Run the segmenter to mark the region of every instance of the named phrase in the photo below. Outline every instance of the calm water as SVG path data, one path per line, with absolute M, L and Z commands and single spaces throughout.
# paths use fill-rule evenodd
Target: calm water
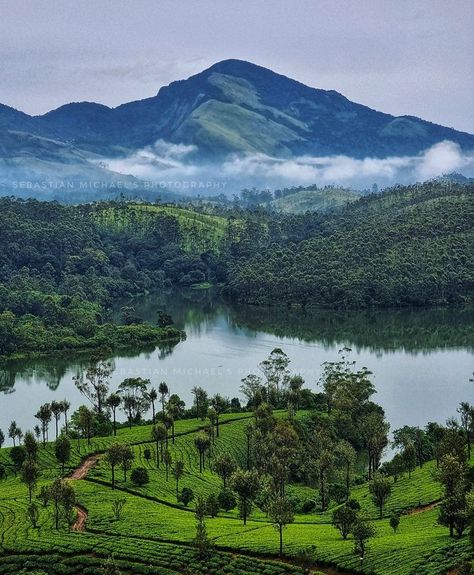
M 176 324 L 187 331 L 187 340 L 171 347 L 121 353 L 113 357 L 112 387 L 116 387 L 125 377 L 150 378 L 155 386 L 163 380 L 188 403 L 191 399 L 190 389 L 198 384 L 212 393 L 218 392 L 232 397 L 239 394 L 240 380 L 249 373 L 258 373 L 258 364 L 276 347 L 281 347 L 290 357 L 292 370 L 302 374 L 308 386 L 316 390 L 322 362 L 337 359 L 337 352 L 344 346 L 352 347 L 352 357 L 360 367 L 367 366 L 373 371 L 373 378 L 378 392 L 374 400 L 383 405 L 393 430 L 405 424 L 424 425 L 429 421 L 442 421 L 455 414 L 460 401 L 474 402 L 474 383 L 468 383 L 474 368 L 474 310 L 431 310 L 340 313 L 323 311 L 315 313 L 228 305 L 210 291 L 195 291 L 158 298 L 150 296 L 132 302 L 136 312 L 147 320 L 154 319 L 157 309 L 165 309 L 172 314 Z M 41 403 L 67 397 L 74 408 L 85 402 L 75 387 L 71 378 L 87 365 L 87 356 L 10 362 L 0 366 L 0 426 L 5 432 L 12 418 L 25 430 L 37 423 L 33 416 Z

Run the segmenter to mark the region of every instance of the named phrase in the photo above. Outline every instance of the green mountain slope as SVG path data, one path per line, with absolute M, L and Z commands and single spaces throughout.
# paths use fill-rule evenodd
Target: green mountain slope
M 326 187 L 322 189 L 317 188 L 313 189 L 308 189 L 276 199 L 271 202 L 271 207 L 277 211 L 292 214 L 302 214 L 308 211 L 313 212 L 327 212 L 348 204 L 358 199 L 361 195 L 357 192 L 340 188 Z
M 439 182 L 416 186 L 395 188 L 382 194 L 361 198 L 340 212 L 321 218 L 317 223 L 311 238 L 283 246 L 258 246 L 255 242 L 253 250 L 246 258 L 234 258 L 228 270 L 229 291 L 240 300 L 253 303 L 308 304 L 338 307 L 390 306 L 459 303 L 472 300 L 474 272 L 471 254 L 474 247 L 474 187 Z M 307 218 L 292 223 L 297 229 L 312 220 Z

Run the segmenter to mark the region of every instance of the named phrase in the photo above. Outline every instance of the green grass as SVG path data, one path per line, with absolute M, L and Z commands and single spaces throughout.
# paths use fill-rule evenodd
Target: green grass
M 120 232 L 126 231 L 137 237 L 146 237 L 158 224 L 160 217 L 167 216 L 175 220 L 178 225 L 178 233 L 175 239 L 188 252 L 200 253 L 212 249 L 218 249 L 225 235 L 227 228 L 227 220 L 223 217 L 199 213 L 189 209 L 174 206 L 141 204 L 128 204 L 124 206 L 114 206 L 98 207 L 94 213 L 94 218 L 101 227 L 111 231 Z
M 207 519 L 207 528 L 216 550 L 209 563 L 201 560 L 190 545 L 195 534 L 195 521 L 192 503 L 187 510 L 176 502 L 174 478 L 166 481 L 164 465 L 157 469 L 154 459 L 154 444 L 150 442 L 151 425 L 119 430 L 118 438 L 133 445 L 136 466 L 147 466 L 151 483 L 139 488 L 124 480 L 121 471 L 117 470 L 117 489 L 111 490 L 109 467 L 101 460 L 86 480 L 74 481 L 79 503 L 88 510 L 87 531 L 83 533 L 68 532 L 64 524 L 57 532 L 53 527 L 51 508 L 42 509 L 38 529 L 33 529 L 26 519 L 27 495 L 26 487 L 10 473 L 0 484 L 0 575 L 15 573 L 29 561 L 53 574 L 97 573 L 102 560 L 113 552 L 124 573 L 158 573 L 166 575 L 185 572 L 185 565 L 193 565 L 191 573 L 245 575 L 252 573 L 266 575 L 303 572 L 297 566 L 299 554 L 310 546 L 316 546 L 316 558 L 319 566 L 332 565 L 338 569 L 358 572 L 359 562 L 353 551 L 354 541 L 344 541 L 330 523 L 332 510 L 325 513 L 296 514 L 295 522 L 285 530 L 285 555 L 294 565 L 268 561 L 278 553 L 278 535 L 261 510 L 255 510 L 245 526 L 235 510 Z M 363 572 L 384 575 L 441 575 L 470 554 L 467 536 L 458 541 L 449 538 L 447 528 L 437 525 L 437 508 L 413 514 L 403 514 L 398 532 L 394 534 L 389 525 L 388 516 L 392 510 L 405 510 L 437 501 L 441 492 L 433 477 L 434 461 L 413 472 L 411 479 L 406 475 L 393 484 L 393 491 L 381 521 L 370 498 L 367 484 L 353 487 L 351 495 L 359 501 L 365 514 L 373 520 L 378 535 L 370 543 L 370 549 Z M 200 474 L 193 438 L 204 422 L 189 419 L 176 422 L 176 443 L 168 445 L 174 458 L 184 460 L 186 472 L 179 485 L 191 487 L 196 494 L 217 493 L 221 488 L 221 481 L 208 467 Z M 244 430 L 251 413 L 223 415 L 219 435 L 213 448 L 214 454 L 230 452 L 241 465 L 245 463 Z M 40 451 L 41 478 L 38 488 L 59 474 L 50 444 Z M 90 447 L 74 448 L 71 465 L 76 466 L 85 453 L 104 450 L 115 438 L 95 438 Z M 116 497 L 127 499 L 122 520 L 114 521 L 111 505 Z M 291 485 L 288 490 L 303 500 L 318 493 L 310 487 Z M 152 450 L 152 459 L 148 462 L 144 457 L 144 448 Z M 1 449 L 0 460 L 8 461 L 8 449 Z M 278 412 L 278 417 L 285 417 L 285 412 Z

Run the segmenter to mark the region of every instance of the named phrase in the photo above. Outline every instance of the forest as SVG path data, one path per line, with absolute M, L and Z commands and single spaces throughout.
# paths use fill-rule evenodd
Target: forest
M 233 202 L 201 202 L 197 205 L 156 204 L 128 202 L 124 199 L 74 206 L 10 198 L 0 199 L 0 351 L 0 356 L 120 347 L 178 340 L 184 336 L 174 328 L 164 309 L 147 323 L 142 323 L 126 301 L 139 294 L 168 290 L 178 286 L 217 286 L 228 300 L 267 306 L 297 306 L 333 309 L 459 305 L 472 303 L 474 275 L 472 262 L 474 207 L 472 185 L 438 181 L 370 194 L 325 213 L 282 214 L 259 204 L 249 208 Z M 124 307 L 119 323 L 111 321 L 112 311 Z

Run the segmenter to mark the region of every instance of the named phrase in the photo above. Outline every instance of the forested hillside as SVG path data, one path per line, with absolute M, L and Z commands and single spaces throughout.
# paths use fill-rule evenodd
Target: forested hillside
M 118 327 L 108 323 L 108 310 L 123 298 L 150 291 L 208 283 L 221 285 L 227 296 L 244 302 L 272 305 L 291 304 L 336 307 L 383 307 L 458 304 L 472 301 L 474 278 L 472 261 L 474 208 L 473 186 L 441 181 L 418 186 L 393 188 L 381 194 L 364 197 L 332 213 L 279 214 L 262 208 L 244 209 L 237 206 L 198 208 L 116 202 L 67 207 L 54 203 L 8 199 L 0 200 L 0 355 L 24 352 L 95 348 L 105 345 L 125 345 L 139 341 L 151 342 L 164 337 L 179 337 L 170 327 L 166 335 L 147 325 L 132 325 L 138 320 L 129 309 L 124 319 L 125 326 Z
M 325 216 L 305 216 L 286 220 L 288 239 L 279 243 L 254 240 L 250 249 L 231 258 L 228 269 L 228 292 L 242 301 L 263 304 L 309 304 L 336 307 L 349 307 L 457 304 L 472 300 L 474 276 L 471 254 L 473 249 L 474 187 L 439 182 L 420 185 L 394 188 L 381 194 L 364 197 L 339 212 Z

